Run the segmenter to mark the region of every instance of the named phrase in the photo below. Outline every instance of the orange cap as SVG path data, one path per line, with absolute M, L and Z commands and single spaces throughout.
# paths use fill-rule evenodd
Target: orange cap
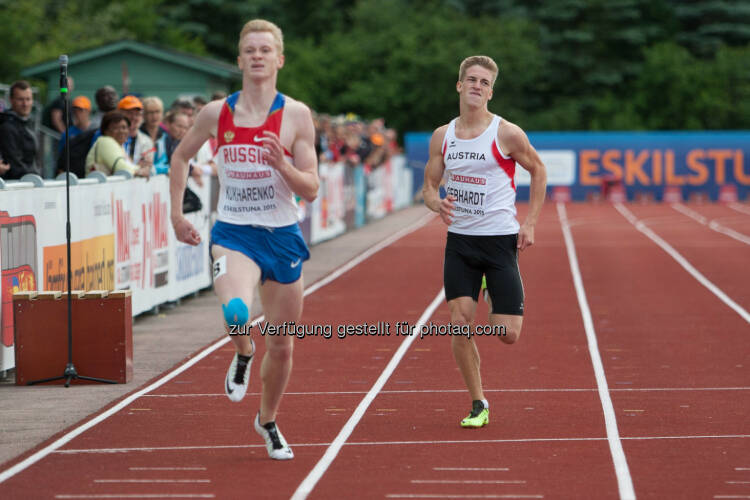
M 91 101 L 85 96 L 78 96 L 72 100 L 72 107 L 84 109 L 91 110 Z
M 122 98 L 119 102 L 117 108 L 127 110 L 134 109 L 143 109 L 142 101 L 134 96 L 130 95 Z

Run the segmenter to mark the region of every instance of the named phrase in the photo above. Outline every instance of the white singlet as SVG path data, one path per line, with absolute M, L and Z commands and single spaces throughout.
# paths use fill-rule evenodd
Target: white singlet
M 452 223 L 449 227 L 448 232 L 469 235 L 505 235 L 518 233 L 520 227 L 515 217 L 516 213 L 515 201 L 516 189 L 514 181 L 515 161 L 502 153 L 497 142 L 498 129 L 501 118 L 494 114 L 492 121 L 485 131 L 476 138 L 467 140 L 457 138 L 455 134 L 455 125 L 457 118 L 451 121 L 446 132 L 442 148 L 445 167 L 444 176 L 447 194 L 455 197 Z

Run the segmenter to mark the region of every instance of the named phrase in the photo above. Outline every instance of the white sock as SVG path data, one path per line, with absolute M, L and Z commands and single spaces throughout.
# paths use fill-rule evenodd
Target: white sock
M 482 399 L 484 400 L 481 400 L 484 406 L 484 407 L 488 409 L 489 408 L 489 404 L 487 400 L 486 399 Z

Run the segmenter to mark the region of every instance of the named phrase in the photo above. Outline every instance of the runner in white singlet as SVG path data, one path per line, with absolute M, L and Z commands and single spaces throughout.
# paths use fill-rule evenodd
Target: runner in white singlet
M 530 144 L 526 135 L 519 127 L 489 112 L 487 105 L 492 96 L 498 69 L 494 61 L 486 56 L 471 56 L 461 63 L 457 85 L 460 107 L 459 117 L 434 131 L 430 144 L 430 156 L 426 167 L 423 193 L 426 206 L 439 214 L 448 227 L 444 266 L 444 284 L 451 315 L 451 325 L 472 329 L 482 280 L 485 275 L 492 306 L 488 320 L 491 330 L 505 343 L 512 344 L 519 338 L 524 312 L 523 288 L 517 262 L 518 252 L 534 244 L 534 228 L 541 210 L 546 190 L 546 170 L 537 153 Z M 472 400 L 472 411 L 460 424 L 464 427 L 481 427 L 489 423 L 489 405 L 483 394 L 480 372 L 479 354 L 473 336 L 452 335 L 452 350 Z M 522 225 L 516 219 L 514 178 L 516 163 L 530 172 L 531 178 L 529 212 Z M 441 200 L 438 189 L 444 179 L 447 196 Z

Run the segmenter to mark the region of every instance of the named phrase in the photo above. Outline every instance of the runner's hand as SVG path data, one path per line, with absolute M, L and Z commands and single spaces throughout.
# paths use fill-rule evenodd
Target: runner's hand
M 181 216 L 172 219 L 173 226 L 177 239 L 182 242 L 195 246 L 201 242 L 201 238 L 199 233 L 189 221 L 184 216 L 180 215 Z
M 202 172 L 202 167 L 201 167 L 197 165 L 193 165 L 193 167 L 189 175 L 193 178 L 195 182 L 199 187 L 203 187 Z
M 439 212 L 440 216 L 445 224 L 450 225 L 452 221 L 454 205 L 453 203 L 456 199 L 453 195 L 448 195 L 440 201 Z
M 268 164 L 277 170 L 281 168 L 285 161 L 284 150 L 279 138 L 276 134 L 268 130 L 263 131 L 264 137 L 257 138 L 264 144 L 264 156 Z
M 534 244 L 534 226 L 532 225 L 523 224 L 519 231 L 518 239 L 517 248 L 522 251 L 527 248 Z

